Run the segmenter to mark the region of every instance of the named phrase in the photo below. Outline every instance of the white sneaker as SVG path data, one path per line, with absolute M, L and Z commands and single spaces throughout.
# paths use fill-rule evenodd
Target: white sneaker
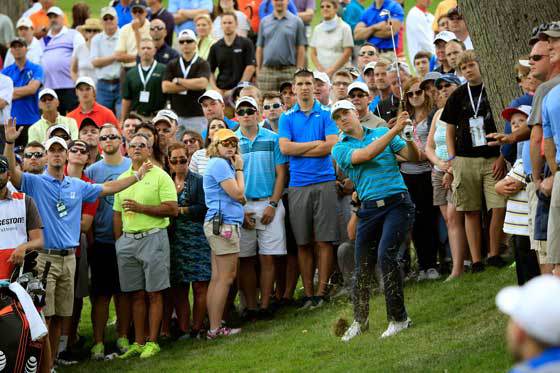
M 402 322 L 391 321 L 387 329 L 381 336 L 381 338 L 386 338 L 394 335 L 400 332 L 405 329 L 409 328 L 412 324 L 412 322 L 410 318 L 406 318 L 408 319 Z
M 436 280 L 440 278 L 440 275 L 438 271 L 434 268 L 431 268 L 426 271 L 426 276 L 428 280 Z
M 421 269 L 418 273 L 417 280 L 418 282 L 426 280 L 428 278 L 427 275 L 426 271 L 422 270 Z
M 355 337 L 362 334 L 362 331 L 367 331 L 369 324 L 367 319 L 363 326 L 360 322 L 354 320 L 350 327 L 347 329 L 345 333 L 341 339 L 343 342 L 347 342 L 354 338 Z

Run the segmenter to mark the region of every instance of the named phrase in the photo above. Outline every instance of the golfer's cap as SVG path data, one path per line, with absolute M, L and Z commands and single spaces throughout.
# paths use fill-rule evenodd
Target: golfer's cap
M 377 65 L 377 63 L 376 61 L 372 61 L 365 65 L 365 66 L 363 70 L 364 74 L 367 70 L 374 70 L 376 65 Z
M 172 119 L 167 116 L 163 115 L 157 115 L 152 119 L 152 123 L 154 126 L 159 122 L 163 122 L 167 123 L 171 127 L 173 126 L 173 122 Z
M 16 37 L 13 39 L 12 39 L 9 45 L 10 47 L 14 45 L 15 44 L 20 44 L 26 47 L 27 47 L 27 42 L 24 38 Z
M 243 104 L 247 104 L 258 110 L 258 105 L 254 98 L 249 96 L 244 96 L 242 97 L 241 97 L 237 100 L 235 108 L 237 109 Z
M 357 82 L 357 81 L 352 83 L 348 86 L 347 93 L 348 94 L 350 94 L 351 91 L 355 89 L 358 89 L 364 92 L 369 94 L 369 89 L 367 85 L 363 82 Z
M 290 81 L 285 81 L 281 83 L 279 89 L 280 92 L 284 90 L 287 87 L 292 87 L 293 85 L 294 84 Z
M 511 121 L 512 116 L 517 113 L 526 115 L 528 117 L 530 116 L 531 110 L 531 106 L 527 105 L 522 105 L 515 108 L 512 107 L 504 109 L 501 114 L 503 118 L 507 121 Z
M 147 8 L 147 4 L 145 0 L 132 0 L 129 6 L 130 9 L 137 8 L 141 8 L 145 10 Z
M 66 151 L 68 148 L 65 140 L 59 137 L 55 136 L 54 136 L 45 141 L 44 145 L 46 150 L 49 150 L 52 146 L 53 144 L 57 144 L 61 145 Z
M 61 124 L 57 124 L 48 128 L 46 135 L 47 139 L 51 137 L 52 133 L 53 133 L 57 130 L 63 130 L 69 136 L 71 135 L 69 130 L 66 126 L 66 125 Z
M 447 83 L 458 85 L 458 86 L 462 84 L 460 79 L 455 74 L 447 73 L 448 74 L 444 74 L 435 81 L 435 84 L 437 88 L 441 82 L 449 82 Z
M 86 84 L 94 89 L 95 89 L 95 84 L 92 78 L 91 78 L 87 76 L 82 76 L 77 79 L 75 85 L 76 89 L 80 84 Z
M 457 39 L 457 37 L 455 34 L 455 33 L 448 31 L 441 31 L 443 32 L 439 32 L 434 38 L 433 42 L 434 44 L 439 40 L 441 40 L 447 43 L 447 42 Z
M 9 169 L 9 165 L 8 160 L 4 155 L 0 155 L 0 166 L 2 166 L 7 169 Z
M 232 138 L 238 139 L 234 132 L 232 130 L 228 129 L 220 129 L 214 133 L 213 140 L 214 141 L 223 141 Z
M 218 92 L 214 90 L 207 90 L 199 97 L 198 102 L 200 105 L 204 99 L 209 98 L 216 101 L 221 101 L 219 102 L 224 103 L 222 95 Z
M 347 100 L 340 100 L 335 103 L 331 108 L 331 117 L 333 117 L 335 113 L 339 110 L 343 109 L 352 110 L 356 110 L 355 106 L 349 101 Z
M 103 19 L 106 15 L 110 15 L 114 17 L 114 18 L 118 18 L 118 15 L 115 8 L 111 6 L 107 6 L 102 8 L 100 14 L 100 18 Z
M 51 95 L 53 98 L 58 99 L 58 97 L 56 93 L 53 89 L 47 88 L 41 90 L 38 96 L 39 100 L 44 96 L 47 95 Z
M 330 86 L 331 84 L 329 76 L 324 72 L 314 71 L 316 72 L 313 72 L 314 79 L 316 79 L 321 81 L 326 84 Z
M 399 62 L 394 61 L 390 66 L 389 64 L 388 72 L 396 71 L 398 67 L 399 68 L 407 74 L 410 75 L 410 69 L 407 63 L 399 61 Z
M 183 29 L 179 34 L 177 39 L 178 41 L 185 40 L 194 40 L 196 43 L 197 39 L 196 35 L 193 30 L 188 29 Z
M 174 121 L 177 123 L 179 120 L 178 116 L 177 115 L 173 110 L 167 109 L 163 109 L 159 111 L 158 111 L 156 115 L 156 117 L 163 116 L 165 116 Z
M 548 29 L 543 31 L 539 33 L 539 37 L 544 36 L 544 38 L 549 37 L 556 38 L 560 38 L 560 22 L 552 22 L 548 24 Z
M 420 84 L 420 88 L 423 89 L 426 84 L 430 82 L 434 82 L 442 76 L 442 74 L 436 71 L 431 71 L 426 74 Z
M 47 15 L 51 14 L 55 14 L 59 16 L 65 15 L 64 14 L 64 12 L 57 6 L 53 6 L 49 8 L 47 12 Z
M 33 24 L 29 17 L 23 17 L 19 19 L 16 24 L 16 29 L 23 27 L 33 28 Z
M 560 345 L 560 279 L 552 275 L 546 274 L 533 278 L 522 286 L 510 286 L 500 290 L 496 297 L 496 304 L 500 311 L 510 316 L 513 321 L 529 335 L 539 341 L 548 344 L 556 346 Z

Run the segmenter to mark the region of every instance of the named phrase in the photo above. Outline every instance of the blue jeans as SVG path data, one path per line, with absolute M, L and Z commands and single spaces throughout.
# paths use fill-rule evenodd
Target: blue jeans
M 401 244 L 405 240 L 414 220 L 415 208 L 407 191 L 387 198 L 390 202 L 379 208 L 374 201 L 362 201 L 362 205 L 357 214 L 359 219 L 355 244 L 355 262 L 353 292 L 354 315 L 355 321 L 365 322 L 369 314 L 369 301 L 371 290 L 371 281 L 377 261 L 379 259 L 383 279 L 387 316 L 389 321 L 403 321 L 407 319 L 407 314 L 404 304 L 403 282 L 399 265 L 399 253 Z
M 96 101 L 100 104 L 108 108 L 113 111 L 118 118 L 120 114 L 121 108 L 121 100 L 120 85 L 119 83 L 111 84 L 99 79 L 97 82 L 96 93 Z

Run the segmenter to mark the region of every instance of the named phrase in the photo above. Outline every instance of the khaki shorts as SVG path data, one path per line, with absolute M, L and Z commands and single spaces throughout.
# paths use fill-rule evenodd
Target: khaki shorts
M 213 235 L 213 226 L 212 221 L 206 221 L 204 224 L 204 232 L 212 252 L 216 255 L 238 254 L 240 251 L 240 229 L 238 225 L 234 224 L 222 224 L 221 229 L 221 235 Z
M 495 208 L 505 208 L 506 204 L 506 200 L 495 191 L 495 187 L 496 181 L 492 174 L 492 167 L 497 157 L 487 158 L 479 157 L 475 158 L 465 157 L 456 157 L 452 162 L 454 179 L 452 184 L 453 196 L 453 203 L 456 207 L 458 211 L 479 211 L 482 206 L 482 198 L 485 197 L 486 205 L 488 210 Z
M 528 225 L 530 244 L 531 249 L 537 251 L 540 264 L 546 264 L 547 248 L 547 241 L 534 240 L 535 215 L 536 215 L 538 199 L 536 192 L 535 184 L 531 182 L 527 184 L 526 190 L 528 195 L 528 206 L 529 208 Z
M 40 253 L 37 259 L 37 270 L 40 277 L 41 277 L 47 261 L 51 262 L 50 270 L 47 277 L 46 296 L 46 304 L 42 311 L 46 317 L 54 316 L 67 317 L 72 316 L 74 297 L 74 280 L 76 265 L 76 259 L 75 255 L 62 256 Z
M 548 222 L 547 235 L 548 250 L 547 253 L 547 264 L 560 264 L 560 172 L 557 172 L 554 177 L 554 181 L 551 198 L 550 205 Z
M 442 183 L 445 172 L 436 170 L 433 170 L 431 175 L 433 190 L 433 206 L 439 206 L 446 205 L 452 202 L 452 194 L 451 189 L 446 189 Z

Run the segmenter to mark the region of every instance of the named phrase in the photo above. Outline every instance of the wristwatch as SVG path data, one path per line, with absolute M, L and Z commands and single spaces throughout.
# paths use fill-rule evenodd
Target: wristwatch
M 277 208 L 278 206 L 278 202 L 273 201 L 269 201 L 269 205 L 274 208 Z

